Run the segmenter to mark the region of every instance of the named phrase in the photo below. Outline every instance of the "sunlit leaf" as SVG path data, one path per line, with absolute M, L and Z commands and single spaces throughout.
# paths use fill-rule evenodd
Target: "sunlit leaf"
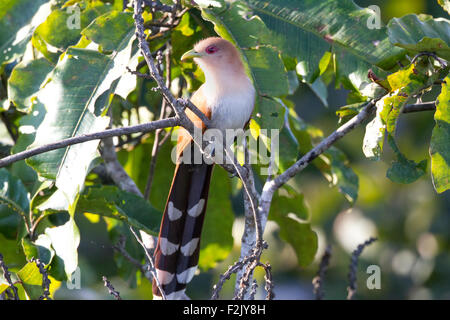
M 301 75 L 309 82 L 313 82 L 319 74 L 319 63 L 326 52 L 331 51 L 336 54 L 337 74 L 339 82 L 346 78 L 357 90 L 361 82 L 367 79 L 367 70 L 373 66 L 388 70 L 394 67 L 398 59 L 402 57 L 403 52 L 391 45 L 386 35 L 386 28 L 382 26 L 374 29 L 369 29 L 369 20 L 373 20 L 374 12 L 369 9 L 360 8 L 351 0 L 302 1 L 288 0 L 273 1 L 269 2 L 264 0 L 244 0 L 254 13 L 261 17 L 271 33 L 269 37 L 272 43 L 284 53 L 296 58 L 304 71 Z
M 36 27 L 45 20 L 50 11 L 50 2 L 47 0 L 1 0 L 0 5 L 0 66 L 6 62 L 10 62 L 22 55 L 25 50 L 27 44 L 30 39 L 33 32 Z
M 433 19 L 433 16 L 421 15 L 419 16 L 412 14 L 399 18 L 394 18 L 389 22 L 388 29 L 389 38 L 391 42 L 398 46 L 406 49 L 416 54 L 420 52 L 434 52 L 439 56 L 447 60 L 450 60 L 450 21 L 444 18 L 439 18 Z
M 42 58 L 41 59 L 33 60 L 20 63 L 14 68 L 8 81 L 8 97 L 16 106 L 20 111 L 26 111 L 31 107 L 33 100 L 32 98 L 35 97 L 47 75 L 53 68 L 53 67 L 46 59 Z
M 450 188 L 450 147 L 449 149 L 450 140 L 450 77 L 447 77 L 442 85 L 442 90 L 437 99 L 436 110 L 434 118 L 436 122 L 436 124 L 433 130 L 430 146 L 431 164 L 431 170 L 434 187 L 438 193 L 442 193 Z
M 61 259 L 66 276 L 70 279 L 72 274 L 76 269 L 78 265 L 78 254 L 77 250 L 80 242 L 80 237 L 79 230 L 72 217 L 63 225 L 50 228 L 46 228 L 45 233 L 50 239 L 54 250 L 56 255 Z
M 107 5 L 100 1 L 96 0 L 87 2 L 87 6 L 81 11 L 79 7 L 73 7 L 73 10 L 68 10 L 71 8 L 58 9 L 54 10 L 48 17 L 45 22 L 38 26 L 33 35 L 32 41 L 34 46 L 49 60 L 56 63 L 60 54 L 64 52 L 68 47 L 77 43 L 81 36 L 81 30 L 86 27 L 96 18 L 111 10 L 113 6 Z
M 118 79 L 126 72 L 125 68 L 130 58 L 132 39 L 134 35 L 134 25 L 128 25 L 128 31 L 123 38 L 116 39 L 118 45 L 113 53 L 108 56 L 95 51 L 85 49 L 69 48 L 49 77 L 49 81 L 39 93 L 38 98 L 45 106 L 47 110 L 46 117 L 36 132 L 36 138 L 32 146 L 35 147 L 63 139 L 102 130 L 109 124 L 109 118 L 103 115 L 105 110 L 99 109 L 95 102 L 104 92 L 109 90 L 114 81 Z M 36 156 L 27 161 L 41 175 L 50 179 L 56 179 L 56 185 L 65 195 L 70 204 L 81 189 L 91 161 L 94 159 L 99 140 L 71 146 Z

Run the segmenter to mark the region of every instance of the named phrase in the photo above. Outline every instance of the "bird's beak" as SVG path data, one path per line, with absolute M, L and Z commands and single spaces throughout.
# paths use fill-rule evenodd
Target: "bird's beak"
M 193 49 L 192 49 L 183 54 L 181 58 L 182 61 L 189 59 L 198 57 L 202 57 L 203 55 L 203 54 L 198 52 Z

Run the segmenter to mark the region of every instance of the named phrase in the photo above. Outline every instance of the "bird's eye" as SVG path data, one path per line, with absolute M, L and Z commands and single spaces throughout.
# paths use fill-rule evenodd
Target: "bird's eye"
M 206 53 L 208 54 L 212 54 L 218 51 L 218 48 L 216 46 L 212 45 L 210 46 L 208 46 L 205 50 Z

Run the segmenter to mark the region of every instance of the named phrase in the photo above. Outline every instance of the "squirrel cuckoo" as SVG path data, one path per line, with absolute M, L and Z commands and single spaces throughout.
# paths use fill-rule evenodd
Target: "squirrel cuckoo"
M 167 299 L 186 299 L 185 289 L 188 282 L 192 279 L 197 268 L 200 248 L 200 237 L 207 203 L 209 188 L 213 165 L 206 164 L 202 157 L 201 164 L 184 163 L 181 159 L 183 152 L 194 145 L 191 137 L 185 129 L 180 129 L 177 144 L 177 162 L 168 198 L 166 203 L 157 244 L 154 255 L 156 272 L 159 281 Z M 192 58 L 204 72 L 206 82 L 190 97 L 193 104 L 211 120 L 210 127 L 220 130 L 224 134 L 226 129 L 243 129 L 249 120 L 254 106 L 255 90 L 251 81 L 247 76 L 238 51 L 229 41 L 216 37 L 212 37 L 203 40 L 196 44 L 193 49 L 182 55 L 181 60 Z M 186 114 L 193 122 L 196 127 L 205 130 L 205 126 L 193 112 L 187 109 Z M 155 299 L 162 296 L 153 279 L 153 292 Z

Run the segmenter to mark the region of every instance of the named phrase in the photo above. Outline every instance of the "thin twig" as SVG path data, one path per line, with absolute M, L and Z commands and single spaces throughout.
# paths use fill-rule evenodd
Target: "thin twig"
M 101 151 L 101 155 L 105 162 L 106 171 L 108 175 L 120 189 L 134 194 L 138 196 L 142 197 L 142 194 L 137 186 L 133 180 L 131 179 L 118 160 L 113 141 L 111 137 L 103 139 Z
M 17 289 L 14 285 L 11 279 L 11 275 L 3 259 L 3 256 L 0 252 L 0 268 L 2 269 L 4 276 L 4 277 L 7 282 L 9 286 L 12 290 L 14 294 L 14 298 L 15 300 L 19 300 L 18 290 Z
M 111 283 L 107 278 L 106 276 L 103 276 L 102 279 L 104 283 L 104 286 L 108 289 L 109 293 L 110 294 L 117 300 L 122 300 L 122 299 L 119 292 L 115 290 L 115 289 Z
M 121 235 L 120 239 L 119 240 L 112 248 L 119 253 L 127 260 L 137 268 L 145 275 L 146 274 L 146 270 L 144 265 L 140 263 L 137 259 L 133 258 L 126 250 L 125 247 L 126 239 L 124 235 Z M 152 277 L 148 278 L 149 281 L 152 281 Z
M 439 62 L 443 68 L 447 67 L 448 64 L 446 60 L 439 57 L 434 52 L 430 52 L 424 51 L 426 52 L 421 52 L 419 53 L 412 59 L 411 64 L 414 64 L 419 57 L 425 56 L 429 56 L 433 58 Z
M 348 289 L 347 287 L 348 293 L 347 300 L 351 300 L 356 292 L 357 286 L 357 273 L 358 261 L 360 256 L 365 248 L 377 240 L 377 238 L 372 237 L 366 241 L 362 244 L 358 245 L 357 249 L 353 251 L 351 259 L 351 263 L 349 268 L 349 272 L 348 276 L 349 284 Z
M 145 190 L 144 194 L 144 198 L 147 199 L 149 198 L 155 170 L 157 157 L 160 147 L 159 139 L 162 128 L 155 131 L 155 136 L 153 144 L 150 163 L 148 176 Z M 168 42 L 165 57 L 166 80 L 165 84 L 168 89 L 170 89 L 171 83 L 171 46 Z M 161 106 L 160 115 L 159 119 L 163 119 L 165 117 L 165 113 L 167 104 L 167 100 L 163 99 Z M 161 66 L 162 64 L 160 61 L 159 65 Z
M 46 270 L 44 265 L 41 261 L 40 259 L 33 259 L 33 260 L 38 268 L 43 278 L 42 283 L 43 294 L 44 295 L 40 296 L 39 300 L 51 300 L 50 295 L 50 291 L 49 289 L 51 282 L 48 276 L 47 270 Z
M 324 296 L 323 286 L 324 280 L 329 264 L 329 263 L 331 256 L 332 251 L 331 249 L 331 245 L 328 245 L 323 256 L 322 257 L 317 274 L 316 275 L 313 279 L 312 281 L 314 289 L 313 290 L 316 300 L 322 300 Z
M 153 257 L 149 253 L 147 248 L 138 235 L 132 226 L 129 226 L 130 229 L 134 236 L 138 242 L 142 247 L 144 251 L 149 263 L 148 266 L 148 271 L 151 273 L 163 300 L 166 300 L 166 296 L 164 290 L 163 290 L 158 278 L 156 274 L 156 271 Z

